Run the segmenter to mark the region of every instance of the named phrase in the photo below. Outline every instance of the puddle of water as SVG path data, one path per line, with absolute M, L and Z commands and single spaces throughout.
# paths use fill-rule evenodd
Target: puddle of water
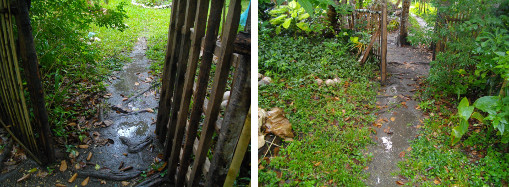
M 386 152 L 391 151 L 392 147 L 392 142 L 390 137 L 382 137 L 381 140 L 382 138 L 382 142 L 385 147 Z

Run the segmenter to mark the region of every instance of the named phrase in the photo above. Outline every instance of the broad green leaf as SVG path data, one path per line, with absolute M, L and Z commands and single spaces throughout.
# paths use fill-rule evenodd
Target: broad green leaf
M 283 23 L 283 20 L 288 16 L 286 15 L 281 15 L 277 17 L 270 20 L 270 23 L 273 25 L 277 25 Z
M 286 19 L 285 19 L 284 23 L 281 25 L 286 29 L 288 29 L 291 23 L 292 19 L 293 18 L 288 18 Z
M 276 34 L 280 34 L 281 32 L 281 26 L 277 26 L 275 32 L 276 30 Z
M 281 7 L 274 9 L 270 11 L 269 12 L 270 15 L 277 15 L 287 13 L 289 11 L 287 6 L 281 6 Z
M 358 43 L 359 39 L 359 37 L 350 37 L 350 41 L 354 43 Z
M 468 128 L 468 122 L 465 120 L 461 120 L 459 126 L 457 126 L 452 129 L 452 133 L 455 137 L 459 139 L 460 138 L 467 132 Z
M 460 117 L 466 121 L 469 119 L 474 109 L 474 106 L 469 106 L 469 102 L 467 98 L 465 96 L 461 101 L 458 107 L 458 113 Z
M 478 120 L 482 123 L 484 123 L 484 117 L 478 112 L 474 112 L 471 117 Z
M 314 9 L 312 3 L 308 0 L 301 0 L 300 3 L 307 13 L 308 13 L 313 16 L 314 16 Z
M 292 19 L 293 18 L 296 18 L 298 14 L 297 15 L 297 11 L 293 11 L 291 14 Z
M 304 22 L 300 22 L 296 24 L 298 28 L 299 28 L 304 31 L 308 32 L 309 30 L 309 24 Z
M 490 114 L 496 114 L 496 110 L 495 110 L 498 105 L 498 101 L 499 97 L 497 96 L 485 96 L 476 100 L 473 105 L 477 108 L 481 110 Z
M 310 17 L 311 16 L 307 13 L 303 14 L 302 14 L 298 16 L 298 20 L 302 20 Z

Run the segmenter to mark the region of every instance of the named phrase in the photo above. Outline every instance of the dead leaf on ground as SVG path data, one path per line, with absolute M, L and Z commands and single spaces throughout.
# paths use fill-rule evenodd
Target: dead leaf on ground
M 120 183 L 124 186 L 128 186 L 130 183 L 131 182 L 123 181 Z
M 76 123 L 72 122 L 67 125 L 73 127 L 77 125 Z
M 150 108 L 145 109 L 147 112 L 154 113 L 154 110 Z
M 294 140 L 292 139 L 294 135 L 292 131 L 292 126 L 289 121 L 284 115 L 283 109 L 279 108 L 273 108 L 271 111 L 267 112 L 267 119 L 265 124 L 266 130 L 267 133 L 271 133 L 284 139 L 288 141 Z
M 124 101 L 129 100 L 127 99 L 129 98 L 125 97 L 121 100 Z
M 17 182 L 20 182 L 28 178 L 29 178 L 30 174 L 29 172 L 29 174 L 25 174 L 24 176 L 17 180 Z
M 321 165 L 321 160 L 320 162 L 316 162 L 314 165 L 315 167 Z
M 393 123 L 395 121 L 395 117 L 391 117 L 390 119 Z
M 89 152 L 89 153 L 86 159 L 87 161 L 91 161 L 90 160 L 92 156 L 92 152 Z
M 434 182 L 434 184 L 438 184 L 437 185 L 441 183 L 440 181 L 435 179 Z
M 103 121 L 103 124 L 107 127 L 111 126 L 113 123 L 113 121 L 111 120 L 107 120 Z
M 408 153 L 409 152 L 412 150 L 412 147 L 409 147 L 406 149 Z
M 88 183 L 90 179 L 90 177 L 85 178 L 81 183 L 81 186 L 86 186 Z
M 135 82 L 134 85 L 137 86 L 139 85 L 139 82 Z
M 76 173 L 67 181 L 70 183 L 74 182 L 77 177 L 78 174 Z
M 106 184 L 106 181 L 104 180 L 100 180 L 100 184 Z
M 403 151 L 399 153 L 399 157 L 402 158 L 404 157 L 406 153 L 404 152 L 406 151 Z
M 66 160 L 62 160 L 61 163 L 59 170 L 62 172 L 66 171 L 67 169 L 67 165 Z
M 66 187 L 66 185 L 62 184 L 55 184 L 56 187 Z
M 85 145 L 87 144 L 83 145 L 78 145 L 78 147 L 82 149 L 85 149 L 89 148 L 89 145 Z
M 45 177 L 48 175 L 48 172 L 46 172 L 41 170 L 40 169 L 36 175 L 38 177 L 44 178 Z
M 396 181 L 396 184 L 400 185 L 404 185 L 405 183 L 401 181 L 397 180 L 399 181 Z

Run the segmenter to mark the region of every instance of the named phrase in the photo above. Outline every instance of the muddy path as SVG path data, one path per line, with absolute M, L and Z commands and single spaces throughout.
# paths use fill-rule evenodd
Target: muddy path
M 89 136 L 88 147 L 78 147 L 74 149 L 80 154 L 73 159 L 66 150 L 57 150 L 58 162 L 51 174 L 44 176 L 46 169 L 40 168 L 32 159 L 27 159 L 18 165 L 13 166 L 9 172 L 0 174 L 0 186 L 54 186 L 59 183 L 68 186 L 79 186 L 86 178 L 86 173 L 97 177 L 91 177 L 87 186 L 133 186 L 145 177 L 149 170 L 155 166 L 162 149 L 154 134 L 158 95 L 156 82 L 157 78 L 149 73 L 150 60 L 146 58 L 145 54 L 147 42 L 145 38 L 140 37 L 129 57 L 134 61 L 125 65 L 121 71 L 115 72 L 103 83 L 108 84 L 103 102 L 99 108 L 98 120 L 89 130 Z M 37 171 L 30 174 L 28 178 L 20 182 L 16 181 L 28 173 L 33 167 L 42 172 Z M 66 171 L 60 171 L 61 160 L 66 160 L 67 167 Z M 67 182 L 75 173 L 79 173 L 77 179 L 72 182 Z M 80 165 L 80 168 L 76 168 L 76 164 Z M 108 175 L 105 179 L 97 179 L 102 178 Z M 86 158 L 91 154 L 90 159 Z M 111 174 L 118 173 L 118 175 Z
M 365 184 L 371 186 L 397 186 L 396 180 L 405 180 L 394 174 L 399 171 L 397 163 L 403 160 L 405 155 L 410 149 L 410 141 L 417 135 L 418 127 L 423 117 L 421 112 L 415 108 L 420 104 L 412 98 L 419 78 L 424 78 L 429 73 L 429 63 L 431 60 L 431 54 L 428 50 L 417 49 L 410 46 L 397 47 L 396 42 L 397 32 L 388 35 L 387 69 L 388 77 L 387 83 L 380 88 L 377 97 L 377 106 L 381 107 L 377 113 L 377 119 L 375 123 L 378 127 L 374 127 L 376 134 L 372 137 L 376 144 L 369 147 L 368 151 L 373 155 L 373 159 L 367 171 L 370 175 Z

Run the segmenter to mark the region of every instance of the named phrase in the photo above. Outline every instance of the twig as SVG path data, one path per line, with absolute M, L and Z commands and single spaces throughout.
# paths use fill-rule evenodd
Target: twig
M 266 157 L 266 156 L 270 150 L 270 148 L 273 147 L 271 146 L 275 144 L 273 143 L 277 137 L 275 135 L 273 139 L 271 143 L 270 141 L 270 145 L 269 145 L 267 150 L 262 158 Z M 259 161 L 258 166 L 260 163 Z
M 19 139 L 17 139 L 4 122 L 0 119 L 0 122 L 3 126 L 8 132 L 15 141 L 30 155 L 34 160 L 35 161 L 40 165 L 42 165 L 41 161 L 22 143 Z
M 160 84 L 160 82 L 156 83 L 152 85 L 147 89 L 141 92 L 136 95 L 131 97 L 127 100 L 126 99 L 125 103 L 129 103 L 130 102 L 134 99 L 138 97 L 148 91 L 152 89 Z

